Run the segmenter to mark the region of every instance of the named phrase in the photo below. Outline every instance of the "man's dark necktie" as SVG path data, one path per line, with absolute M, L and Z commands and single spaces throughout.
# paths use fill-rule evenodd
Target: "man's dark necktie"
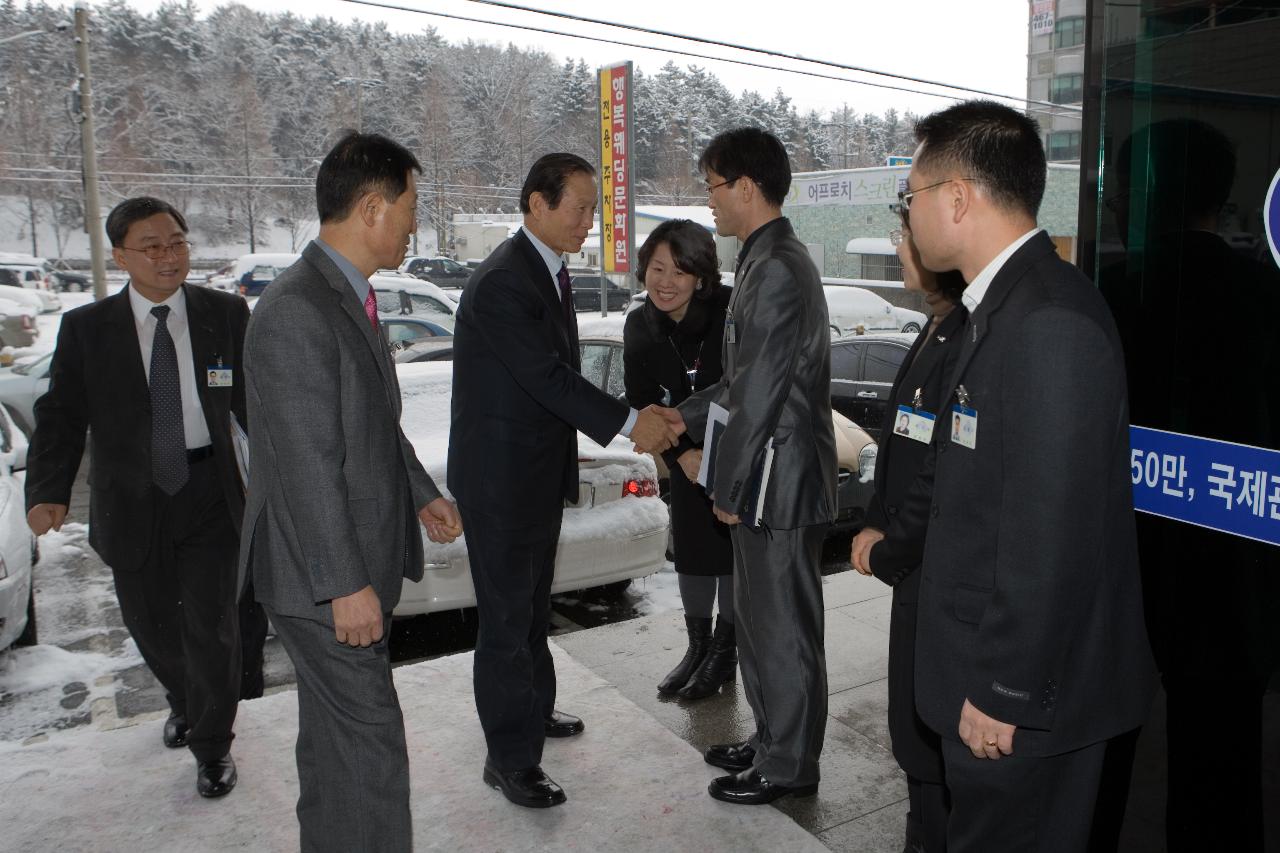
M 168 306 L 160 305 L 150 309 L 157 322 L 152 345 L 149 380 L 152 414 L 152 435 L 151 458 L 153 482 L 168 495 L 175 495 L 188 480 L 189 472 L 186 450 L 178 364 L 175 344 L 167 326 Z
M 575 309 L 569 273 L 566 266 L 563 262 L 557 276 L 561 301 L 562 313 L 569 342 L 571 355 L 570 362 L 575 370 L 580 370 L 580 358 Z

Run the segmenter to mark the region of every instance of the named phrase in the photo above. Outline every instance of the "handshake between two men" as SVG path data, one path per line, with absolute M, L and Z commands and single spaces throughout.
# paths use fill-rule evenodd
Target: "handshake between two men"
M 640 411 L 629 436 L 638 452 L 658 454 L 675 446 L 680 436 L 686 432 L 686 425 L 678 410 L 653 404 Z

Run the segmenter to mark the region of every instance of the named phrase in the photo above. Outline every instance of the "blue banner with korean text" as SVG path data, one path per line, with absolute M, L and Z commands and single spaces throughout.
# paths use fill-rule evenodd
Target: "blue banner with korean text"
M 1267 449 L 1131 425 L 1131 478 L 1136 510 L 1280 546 L 1280 451 Z

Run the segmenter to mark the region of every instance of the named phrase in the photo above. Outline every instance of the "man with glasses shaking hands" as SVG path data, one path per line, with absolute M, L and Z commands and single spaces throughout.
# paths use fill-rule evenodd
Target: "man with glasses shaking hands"
M 191 248 L 183 215 L 166 201 L 141 196 L 119 203 L 107 218 L 106 229 L 116 264 L 129 274 L 129 285 L 107 299 L 69 311 L 62 319 L 47 392 L 35 404 L 36 427 L 30 444 L 26 490 L 29 526 L 36 535 L 62 527 L 89 430 L 94 438 L 90 462 L 90 544 L 112 570 L 122 617 L 148 666 L 166 691 L 171 710 L 161 738 L 166 748 L 188 747 L 197 759 L 196 791 L 205 798 L 229 794 L 238 779 L 229 751 L 242 678 L 241 631 L 259 674 L 266 621 L 257 608 L 243 626 L 237 612 L 236 559 L 244 500 L 232 442 L 231 413 L 246 423 L 241 355 L 249 313 L 243 298 L 185 284 Z

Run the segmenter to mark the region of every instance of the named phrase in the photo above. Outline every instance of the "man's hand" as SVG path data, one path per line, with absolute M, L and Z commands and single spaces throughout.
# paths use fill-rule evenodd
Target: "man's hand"
M 853 538 L 851 545 L 851 555 L 850 560 L 856 571 L 866 576 L 872 575 L 870 564 L 870 549 L 878 542 L 885 538 L 885 534 L 880 529 L 865 527 Z
M 702 450 L 697 448 L 688 450 L 679 457 L 677 461 L 682 471 L 688 480 L 692 483 L 696 482 L 701 467 L 702 459 Z
M 455 541 L 463 532 L 462 521 L 454 503 L 447 498 L 439 497 L 420 509 L 418 515 L 431 541 L 443 544 Z
M 680 434 L 684 432 L 683 420 L 675 410 L 652 405 L 638 413 L 638 416 L 629 436 L 634 443 L 638 452 L 659 453 L 674 446 Z
M 713 512 L 716 518 L 726 525 L 733 526 L 738 525 L 741 521 L 739 516 L 722 510 L 717 507 L 713 506 Z
M 41 503 L 32 507 L 27 514 L 27 519 L 29 527 L 36 536 L 42 535 L 51 529 L 55 531 L 60 530 L 68 511 L 68 506 L 63 504 Z
M 967 698 L 963 705 L 958 730 L 960 738 L 970 749 L 976 758 L 998 759 L 1002 755 L 1011 755 L 1013 751 L 1013 739 L 1016 727 L 1012 725 L 995 720 L 976 708 Z
M 383 614 L 380 602 L 372 587 L 368 585 L 355 593 L 334 599 L 331 603 L 337 642 L 356 647 L 366 647 L 381 640 L 383 633 Z

